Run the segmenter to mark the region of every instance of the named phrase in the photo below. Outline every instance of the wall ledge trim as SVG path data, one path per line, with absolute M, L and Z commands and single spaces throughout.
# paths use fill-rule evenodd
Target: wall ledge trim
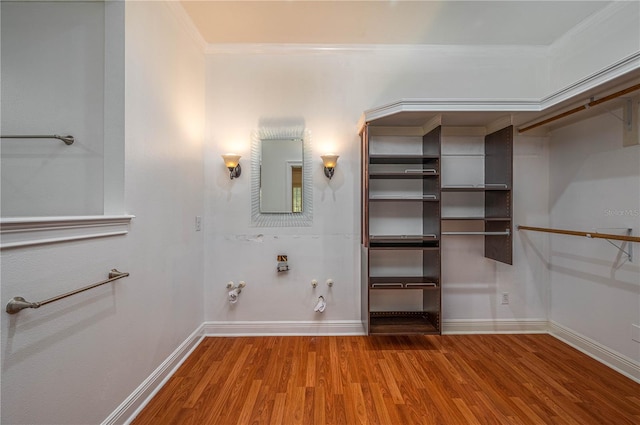
M 49 217 L 16 217 L 0 219 L 0 250 L 80 240 L 123 235 L 128 233 L 130 221 L 136 217 L 133 215 L 103 215 L 99 216 L 71 216 Z
M 640 363 L 621 354 L 616 352 L 605 346 L 558 323 L 553 321 L 549 321 L 549 334 L 571 346 L 638 383 L 640 383 Z
M 201 324 L 183 343 L 178 346 L 174 352 L 170 354 L 168 358 L 153 371 L 150 376 L 146 379 L 103 421 L 101 425 L 130 424 L 141 411 L 196 348 L 204 338 L 204 324 Z

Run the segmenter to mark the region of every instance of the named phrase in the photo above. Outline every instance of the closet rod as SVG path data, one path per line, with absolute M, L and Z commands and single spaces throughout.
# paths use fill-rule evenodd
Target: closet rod
M 129 272 L 120 272 L 113 268 L 109 274 L 109 279 L 69 292 L 38 302 L 28 302 L 22 297 L 14 297 L 7 303 L 6 312 L 10 314 L 15 314 L 24 309 L 29 308 L 38 308 L 43 305 L 66 298 L 79 293 L 105 284 L 125 277 L 129 276 Z
M 5 139 L 57 139 L 63 141 L 67 145 L 73 144 L 75 140 L 73 136 L 69 135 L 65 136 L 55 135 L 1 135 L 0 138 Z
M 554 116 L 534 124 L 518 129 L 518 133 L 522 133 L 557 120 L 598 105 L 614 99 L 629 93 L 640 89 L 640 84 L 635 85 L 611 94 L 597 100 L 592 100 L 588 103 L 577 107 Z
M 577 231 L 547 228 L 537 227 L 524 226 L 518 225 L 516 230 L 526 230 L 559 234 L 587 237 L 588 238 L 597 238 L 609 240 L 615 240 L 633 242 L 640 243 L 640 237 L 627 235 L 619 235 L 600 233 L 592 233 Z

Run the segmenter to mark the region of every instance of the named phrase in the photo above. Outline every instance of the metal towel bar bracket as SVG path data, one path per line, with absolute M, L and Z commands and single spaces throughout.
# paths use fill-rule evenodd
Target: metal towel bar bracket
M 120 272 L 113 268 L 109 274 L 109 279 L 69 292 L 38 302 L 28 302 L 22 297 L 14 297 L 6 304 L 6 312 L 10 314 L 15 314 L 24 309 L 29 308 L 38 308 L 44 305 L 76 294 L 119 279 L 129 276 L 129 272 Z

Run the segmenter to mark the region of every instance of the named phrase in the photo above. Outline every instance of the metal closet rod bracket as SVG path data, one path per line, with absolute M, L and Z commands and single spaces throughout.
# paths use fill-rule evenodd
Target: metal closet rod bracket
M 626 242 L 622 242 L 622 244 L 618 245 L 613 242 L 609 239 L 603 239 L 605 240 L 610 244 L 626 255 L 629 262 L 633 262 L 633 244 Z M 621 230 L 625 230 L 628 236 L 631 236 L 632 230 L 632 228 L 624 228 Z M 627 251 L 622 248 L 626 243 L 628 246 L 628 251 Z M 592 237 L 589 233 L 586 237 L 590 238 Z M 596 229 L 596 233 L 597 232 L 602 229 Z

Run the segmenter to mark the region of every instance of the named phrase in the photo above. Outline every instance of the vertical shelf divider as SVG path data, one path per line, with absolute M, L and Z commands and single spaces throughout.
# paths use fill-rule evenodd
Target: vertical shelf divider
M 513 126 L 508 126 L 485 136 L 485 232 L 503 232 L 508 229 L 508 235 L 485 235 L 485 257 L 508 264 L 512 264 L 512 236 L 513 232 L 512 221 L 513 154 Z M 497 188 L 492 191 L 492 187 Z

